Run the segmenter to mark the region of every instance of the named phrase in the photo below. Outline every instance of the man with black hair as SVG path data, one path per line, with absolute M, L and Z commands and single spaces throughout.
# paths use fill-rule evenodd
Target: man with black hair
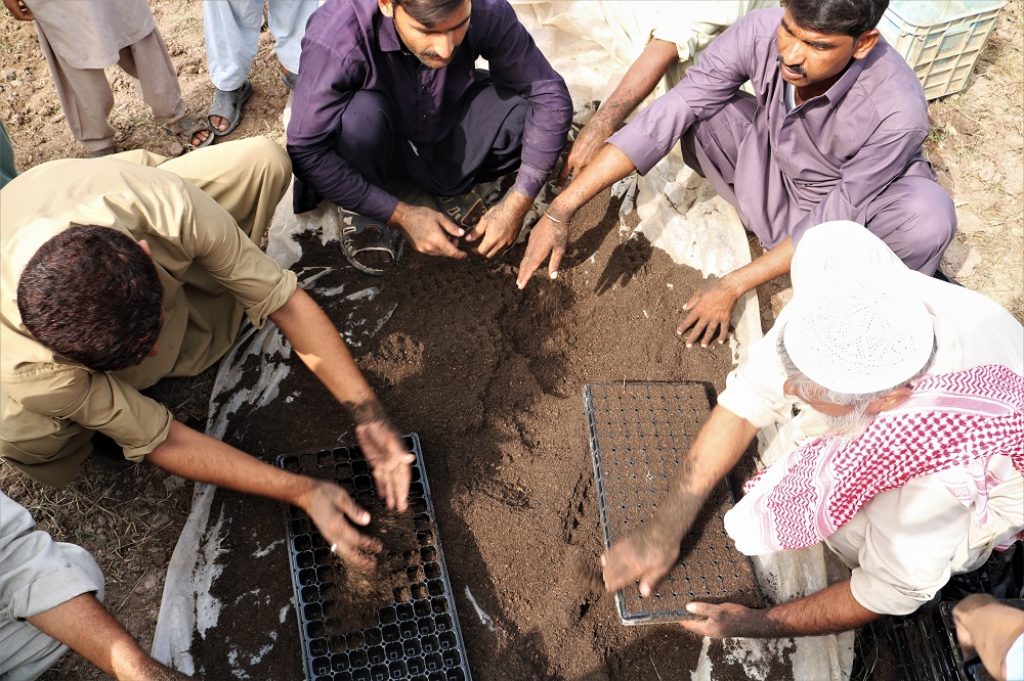
M 597 193 L 635 170 L 645 174 L 679 141 L 685 162 L 709 180 L 718 193 L 736 207 L 745 226 L 757 236 L 767 251 L 749 264 L 718 279 L 711 279 L 682 306 L 689 313 L 677 329 L 688 345 L 726 340 L 732 309 L 742 293 L 788 271 L 794 247 L 810 227 L 833 220 L 849 220 L 862 224 L 884 241 L 911 268 L 932 275 L 956 227 L 952 200 L 938 185 L 921 149 L 929 128 L 926 101 L 916 75 L 874 28 L 888 5 L 887 0 L 783 0 L 784 7 L 751 12 L 714 40 L 680 83 L 612 137 L 593 160 L 554 201 L 533 230 L 519 272 L 520 289 L 549 256 L 549 276 L 556 276 L 566 246 L 572 213 Z M 748 79 L 753 84 L 753 97 L 739 90 Z
M 277 324 L 297 354 L 354 417 L 357 436 L 371 464 L 378 487 L 389 508 L 405 509 L 413 461 L 329 318 L 297 284 L 295 273 L 284 270 L 257 247 L 289 182 L 291 169 L 285 150 L 267 139 L 256 138 L 217 146 L 171 160 L 141 151 L 103 159 L 50 161 L 21 174 L 0 192 L 0 457 L 39 482 L 65 486 L 91 451 L 96 433 L 112 438 L 131 461 L 146 461 L 182 477 L 268 497 L 303 508 L 346 561 L 366 567 L 380 544 L 356 531 L 370 519 L 339 486 L 277 469 L 176 421 L 168 409 L 138 392 L 165 377 L 197 375 L 221 358 L 235 340 L 243 314 L 257 327 L 269 320 Z
M 478 253 L 491 258 L 516 240 L 526 216 L 565 143 L 573 109 L 567 87 L 536 46 L 506 0 L 330 0 L 311 17 L 303 42 L 301 63 L 288 132 L 288 148 L 296 174 L 295 211 L 312 209 L 324 198 L 341 208 L 344 228 L 343 252 L 353 265 L 370 274 L 380 274 L 397 256 L 399 228 L 417 251 L 454 258 L 466 257 L 457 246 L 459 236 L 479 243 Z M 514 185 L 497 205 L 485 210 L 474 185 L 517 171 Z M 416 205 L 396 198 L 402 180 L 439 199 L 434 207 Z M 488 61 L 489 72 L 474 67 L 480 56 Z

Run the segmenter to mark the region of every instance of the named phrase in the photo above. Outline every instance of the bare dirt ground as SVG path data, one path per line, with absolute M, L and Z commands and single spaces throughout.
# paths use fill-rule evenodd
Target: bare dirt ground
M 1024 0 L 1010 0 L 965 92 L 931 103 L 933 130 L 925 148 L 957 205 L 960 230 L 942 269 L 965 285 L 990 295 L 1024 321 L 1024 25 Z M 0 488 L 29 508 L 42 526 L 60 540 L 81 544 L 95 555 L 107 578 L 107 605 L 147 647 L 152 639 L 166 564 L 189 507 L 192 486 L 145 465 L 118 473 L 90 461 L 72 485 L 63 490 L 49 490 L 25 479 L 6 466 L 0 466 Z M 25 169 L 52 159 L 85 155 L 68 130 L 32 25 L 16 22 L 0 11 L 0 116 L 12 137 L 18 168 Z M 195 114 L 204 111 L 213 94 L 206 72 L 200 3 L 151 0 L 157 22 L 175 62 L 186 103 Z M 144 148 L 170 155 L 179 153 L 182 147 L 158 127 L 127 76 L 114 68 L 109 71 L 115 92 L 115 107 L 110 119 L 122 149 Z M 264 33 L 252 78 L 256 93 L 247 106 L 245 119 L 232 138 L 261 134 L 283 140 L 280 114 L 287 98 L 269 36 Z M 160 385 L 156 391 L 183 421 L 202 421 L 211 377 Z M 45 678 L 52 680 L 105 678 L 72 655 Z M 364 356 L 372 371 L 375 359 Z

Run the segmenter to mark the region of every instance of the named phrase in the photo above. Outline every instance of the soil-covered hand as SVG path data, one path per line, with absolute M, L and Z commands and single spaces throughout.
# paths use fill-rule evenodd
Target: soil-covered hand
M 656 586 L 671 570 L 679 556 L 681 537 L 676 531 L 655 519 L 613 545 L 601 558 L 605 586 L 608 592 L 617 591 L 638 580 L 641 595 L 646 597 L 653 593 Z
M 332 550 L 336 553 L 347 563 L 360 570 L 372 570 L 376 563 L 374 556 L 382 550 L 382 544 L 377 540 L 359 532 L 354 525 L 365 526 L 370 522 L 370 514 L 362 508 L 338 485 L 324 481 L 317 481 L 300 505 L 314 522 L 324 539 L 332 544 Z
M 25 4 L 23 0 L 3 0 L 3 4 L 7 9 L 14 19 L 21 21 L 30 21 L 34 20 L 34 16 L 30 9 Z
M 387 508 L 403 513 L 408 505 L 408 497 L 412 476 L 411 466 L 416 456 L 407 450 L 389 420 L 385 418 L 361 423 L 356 426 L 355 430 L 357 438 L 367 460 L 371 467 L 378 495 L 385 501 Z
M 524 218 L 533 202 L 528 198 L 512 188 L 499 203 L 489 209 L 466 238 L 467 241 L 474 241 L 482 235 L 483 239 L 477 250 L 480 254 L 487 258 L 492 258 L 515 242 L 522 228 Z
M 543 264 L 544 260 L 550 258 L 548 270 L 551 279 L 557 278 L 558 269 L 565 252 L 568 238 L 568 220 L 557 223 L 545 214 L 538 222 L 530 234 L 527 247 L 520 265 L 517 280 L 517 285 L 520 290 L 524 289 L 535 271 Z
M 612 127 L 602 121 L 599 113 L 593 117 L 581 130 L 573 144 L 567 159 L 559 174 L 558 181 L 559 186 L 565 186 L 570 179 L 577 176 L 593 159 L 614 131 Z
M 953 609 L 953 614 L 958 642 L 966 660 L 977 654 L 988 672 L 997 679 L 1007 678 L 1008 671 L 1005 667 L 1007 654 L 1016 639 L 1024 633 L 1024 611 L 1000 602 L 994 597 L 988 594 L 975 594 L 962 599 Z
M 698 602 L 692 602 L 686 605 L 687 612 L 703 619 L 680 621 L 680 627 L 696 634 L 713 638 L 758 637 L 766 636 L 766 632 L 762 615 L 764 611 L 732 603 L 714 604 Z
M 724 343 L 727 338 L 733 308 L 741 294 L 732 287 L 727 278 L 712 278 L 706 280 L 682 308 L 689 313 L 675 331 L 679 336 L 692 328 L 686 340 L 687 347 L 691 347 L 700 338 L 701 347 L 707 347 L 717 335 L 718 343 Z
M 464 235 L 465 231 L 440 212 L 426 207 L 400 203 L 389 221 L 400 227 L 416 251 L 424 254 L 461 259 L 467 256 L 457 247 L 457 238 Z

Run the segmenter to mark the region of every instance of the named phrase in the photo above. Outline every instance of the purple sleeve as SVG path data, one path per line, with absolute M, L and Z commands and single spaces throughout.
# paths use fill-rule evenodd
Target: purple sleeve
M 341 120 L 354 92 L 361 86 L 365 65 L 352 58 L 356 46 L 348 45 L 349 50 L 340 52 L 313 41 L 303 39 L 300 74 L 292 100 L 292 115 L 287 132 L 287 149 L 291 157 L 294 174 L 321 196 L 344 208 L 381 221 L 389 219 L 397 205 L 397 199 L 383 189 L 370 183 L 336 150 L 333 141 L 341 125 Z
M 641 175 L 645 174 L 666 155 L 695 121 L 711 116 L 725 106 L 747 80 L 757 80 L 765 69 L 758 70 L 758 64 L 764 61 L 763 55 L 759 55 L 763 42 L 762 37 L 771 35 L 778 23 L 775 10 L 749 14 L 715 38 L 700 56 L 697 64 L 688 69 L 682 81 L 638 115 L 621 130 L 609 138 L 608 142 L 621 150 L 633 163 Z
M 566 84 L 540 51 L 507 2 L 499 2 L 487 9 L 494 13 L 481 37 L 480 54 L 488 61 L 491 75 L 495 83 L 511 89 L 525 98 L 531 104 L 524 126 L 521 163 L 514 188 L 531 199 L 536 197 L 565 144 L 572 117 L 572 103 Z
M 858 152 L 841 167 L 841 178 L 821 202 L 792 228 L 790 235 L 795 245 L 809 228 L 827 222 L 837 220 L 849 220 L 863 225 L 867 222 L 867 205 L 905 171 L 908 166 L 920 153 L 922 143 L 927 134 L 927 129 L 916 128 L 907 130 L 892 130 L 876 132 Z

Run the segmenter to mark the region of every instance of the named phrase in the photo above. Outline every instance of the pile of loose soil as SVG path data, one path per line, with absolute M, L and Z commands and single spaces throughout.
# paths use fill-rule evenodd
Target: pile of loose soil
M 704 381 L 721 388 L 730 365 L 728 347 L 686 349 L 673 333 L 684 303 L 701 278 L 698 273 L 676 265 L 641 238 L 625 239 L 614 230 L 617 220 L 604 195 L 589 206 L 574 229 L 577 237 L 557 280 L 537 276 L 523 293 L 515 287 L 515 269 L 521 250 L 493 263 L 474 258 L 462 263 L 409 254 L 399 273 L 383 280 L 377 302 L 398 307 L 379 334 L 360 348 L 357 359 L 401 430 L 420 434 L 434 505 L 473 675 L 479 679 L 567 679 L 653 681 L 695 669 L 702 641 L 674 626 L 621 627 L 610 598 L 604 598 L 595 565 L 602 547 L 582 396 L 584 384 L 627 380 Z M 300 397 L 277 401 L 254 416 L 243 408 L 232 421 L 245 425 L 231 434 L 233 443 L 269 459 L 284 451 L 309 451 L 351 438 L 350 424 L 324 389 L 304 370 L 296 367 L 282 383 L 279 394 Z M 217 629 L 196 640 L 195 652 L 207 671 L 223 669 L 224 646 L 208 643 L 251 633 L 246 649 L 258 648 L 268 607 L 238 598 L 245 590 L 228 575 L 239 560 L 230 560 L 214 590 L 224 606 Z M 241 554 L 252 543 L 266 547 L 283 534 L 280 510 L 272 510 L 258 523 L 260 501 L 251 499 L 224 516 L 240 516 L 245 530 L 227 532 L 228 547 Z M 326 289 L 348 284 L 354 290 L 370 282 L 342 264 L 335 245 L 309 242 L 298 266 L 338 265 L 316 283 Z M 293 678 L 301 673 L 295 644 L 282 641 L 251 670 L 252 678 Z M 266 556 L 275 576 L 256 582 L 281 588 L 273 602 L 287 602 L 287 558 L 283 546 Z M 329 316 L 344 319 L 344 304 L 326 301 Z M 493 625 L 478 617 L 466 589 Z M 744 678 L 740 668 L 719 678 Z M 295 623 L 285 622 L 283 632 L 294 631 Z

